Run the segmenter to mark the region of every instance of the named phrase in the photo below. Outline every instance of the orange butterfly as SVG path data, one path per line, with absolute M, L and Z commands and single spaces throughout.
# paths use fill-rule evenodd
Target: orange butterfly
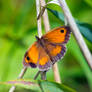
M 68 42 L 70 35 L 71 32 L 69 27 L 67 26 L 62 26 L 64 27 L 59 27 L 52 30 L 44 35 L 40 38 L 36 36 L 37 41 L 29 48 L 24 57 L 24 61 L 23 62 L 24 66 L 32 66 L 30 67 L 34 68 L 38 67 L 40 71 L 47 71 L 53 64 L 64 56 L 66 49 L 65 44 Z

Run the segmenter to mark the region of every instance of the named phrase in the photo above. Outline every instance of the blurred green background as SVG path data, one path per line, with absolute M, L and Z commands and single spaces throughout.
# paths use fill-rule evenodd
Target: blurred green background
M 23 58 L 25 53 L 27 49 L 35 40 L 35 35 L 37 35 L 37 26 L 36 13 L 36 9 L 35 0 L 0 0 L 0 82 L 4 82 L 10 80 L 15 80 L 18 76 L 23 66 L 22 63 Z M 85 59 L 82 54 L 78 45 L 77 44 L 73 35 L 72 34 L 69 42 L 67 45 L 67 51 L 64 57 L 61 61 L 58 62 L 59 70 L 61 79 L 63 84 L 65 84 L 70 87 L 73 88 L 79 92 L 91 92 L 92 90 L 92 72 L 88 66 Z M 83 22 L 87 23 L 92 25 L 92 0 L 67 0 L 67 3 L 71 11 L 73 16 L 80 21 Z M 50 12 L 48 10 L 49 19 L 51 28 L 54 28 L 63 25 L 63 23 L 58 19 Z M 25 79 L 33 79 L 33 78 L 38 70 L 39 69 L 34 69 L 28 68 L 28 69 L 25 75 L 24 76 Z M 47 75 L 47 79 L 53 81 L 54 81 L 54 78 L 52 69 L 48 71 Z M 0 92 L 7 92 L 10 87 L 0 85 Z M 92 43 L 90 42 L 84 38 L 87 45 L 90 51 L 92 52 Z M 50 8 L 53 9 L 60 11 L 61 11 L 61 8 L 57 6 L 53 5 L 49 5 Z M 16 89 L 16 92 L 17 92 L 22 89 Z M 28 92 L 28 90 L 23 90 L 24 92 Z M 43 28 L 44 31 L 44 26 L 42 26 Z M 40 78 L 41 77 L 37 78 L 40 79 Z

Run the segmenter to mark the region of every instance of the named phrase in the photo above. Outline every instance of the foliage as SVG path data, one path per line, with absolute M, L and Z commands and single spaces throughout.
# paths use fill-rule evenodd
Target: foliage
M 37 35 L 36 13 L 35 4 L 35 0 L 0 0 L 0 53 L 0 82 L 5 82 L 11 80 L 15 80 L 19 74 L 22 68 L 22 62 L 24 54 L 29 46 L 35 41 L 35 35 Z M 62 81 L 62 83 L 78 91 L 79 92 L 90 92 L 88 91 L 92 90 L 92 73 L 82 54 L 78 45 L 75 40 L 74 36 L 72 34 L 69 42 L 67 45 L 67 52 L 63 59 L 60 61 L 58 63 L 60 74 Z M 87 36 L 88 32 L 91 32 L 92 34 L 92 30 L 88 31 L 89 29 L 89 27 L 88 25 L 90 24 L 90 30 L 92 27 L 92 4 L 91 0 L 66 0 L 71 11 L 73 16 L 82 23 L 82 27 L 84 27 L 82 32 L 84 33 L 85 39 L 86 42 L 92 54 L 92 44 L 90 41 L 92 41 L 92 38 L 91 38 Z M 47 79 L 48 81 L 42 82 L 42 86 L 49 84 L 49 82 L 53 85 L 51 88 L 54 89 L 54 87 L 59 87 L 63 84 L 59 84 L 51 82 L 52 81 L 54 81 L 53 71 L 51 70 L 49 70 L 47 74 Z M 50 11 L 48 11 L 49 15 L 50 22 L 51 28 L 52 28 L 63 25 L 63 23 L 60 19 L 55 17 Z M 33 79 L 33 78 L 38 70 L 39 69 L 34 69 L 28 68 L 28 69 L 24 77 L 24 79 Z M 8 89 L 9 91 L 10 86 L 6 85 L 0 85 L 0 92 L 7 92 Z M 48 6 L 50 9 L 55 10 L 60 13 L 61 9 L 60 7 L 53 4 Z M 26 92 L 30 90 L 27 87 L 26 89 L 24 88 L 28 86 L 22 86 L 22 88 L 21 89 L 20 84 L 18 84 L 19 88 L 18 86 L 17 92 L 20 91 Z M 89 24 L 87 25 L 83 24 L 85 23 Z M 85 38 L 86 38 L 89 39 L 91 40 L 87 40 Z M 40 77 L 37 78 L 40 79 Z M 59 86 L 55 86 L 58 85 L 60 85 Z M 88 29 L 84 29 L 87 28 L 88 28 Z

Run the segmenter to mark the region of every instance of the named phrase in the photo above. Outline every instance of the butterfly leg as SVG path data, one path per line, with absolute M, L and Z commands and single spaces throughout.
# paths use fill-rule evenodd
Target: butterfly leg
M 42 71 L 41 74 L 41 78 L 42 80 L 46 80 L 46 72 L 48 71 Z
M 35 76 L 34 79 L 35 81 L 39 75 L 40 74 L 41 74 L 41 78 L 42 80 L 46 80 L 46 72 L 48 71 L 38 71 Z

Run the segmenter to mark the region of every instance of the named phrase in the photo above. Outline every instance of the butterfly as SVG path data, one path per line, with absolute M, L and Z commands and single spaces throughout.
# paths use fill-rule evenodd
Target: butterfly
M 52 30 L 48 32 L 40 38 L 36 36 L 37 41 L 35 42 L 34 43 L 27 51 L 24 56 L 23 65 L 27 67 L 31 67 L 34 68 L 38 67 L 39 69 L 39 71 L 45 71 L 49 70 L 52 66 L 54 64 L 63 57 L 66 51 L 66 46 L 64 45 L 68 42 L 70 35 L 71 32 L 69 26 L 63 26 L 61 27 L 60 27 L 53 29 Z

